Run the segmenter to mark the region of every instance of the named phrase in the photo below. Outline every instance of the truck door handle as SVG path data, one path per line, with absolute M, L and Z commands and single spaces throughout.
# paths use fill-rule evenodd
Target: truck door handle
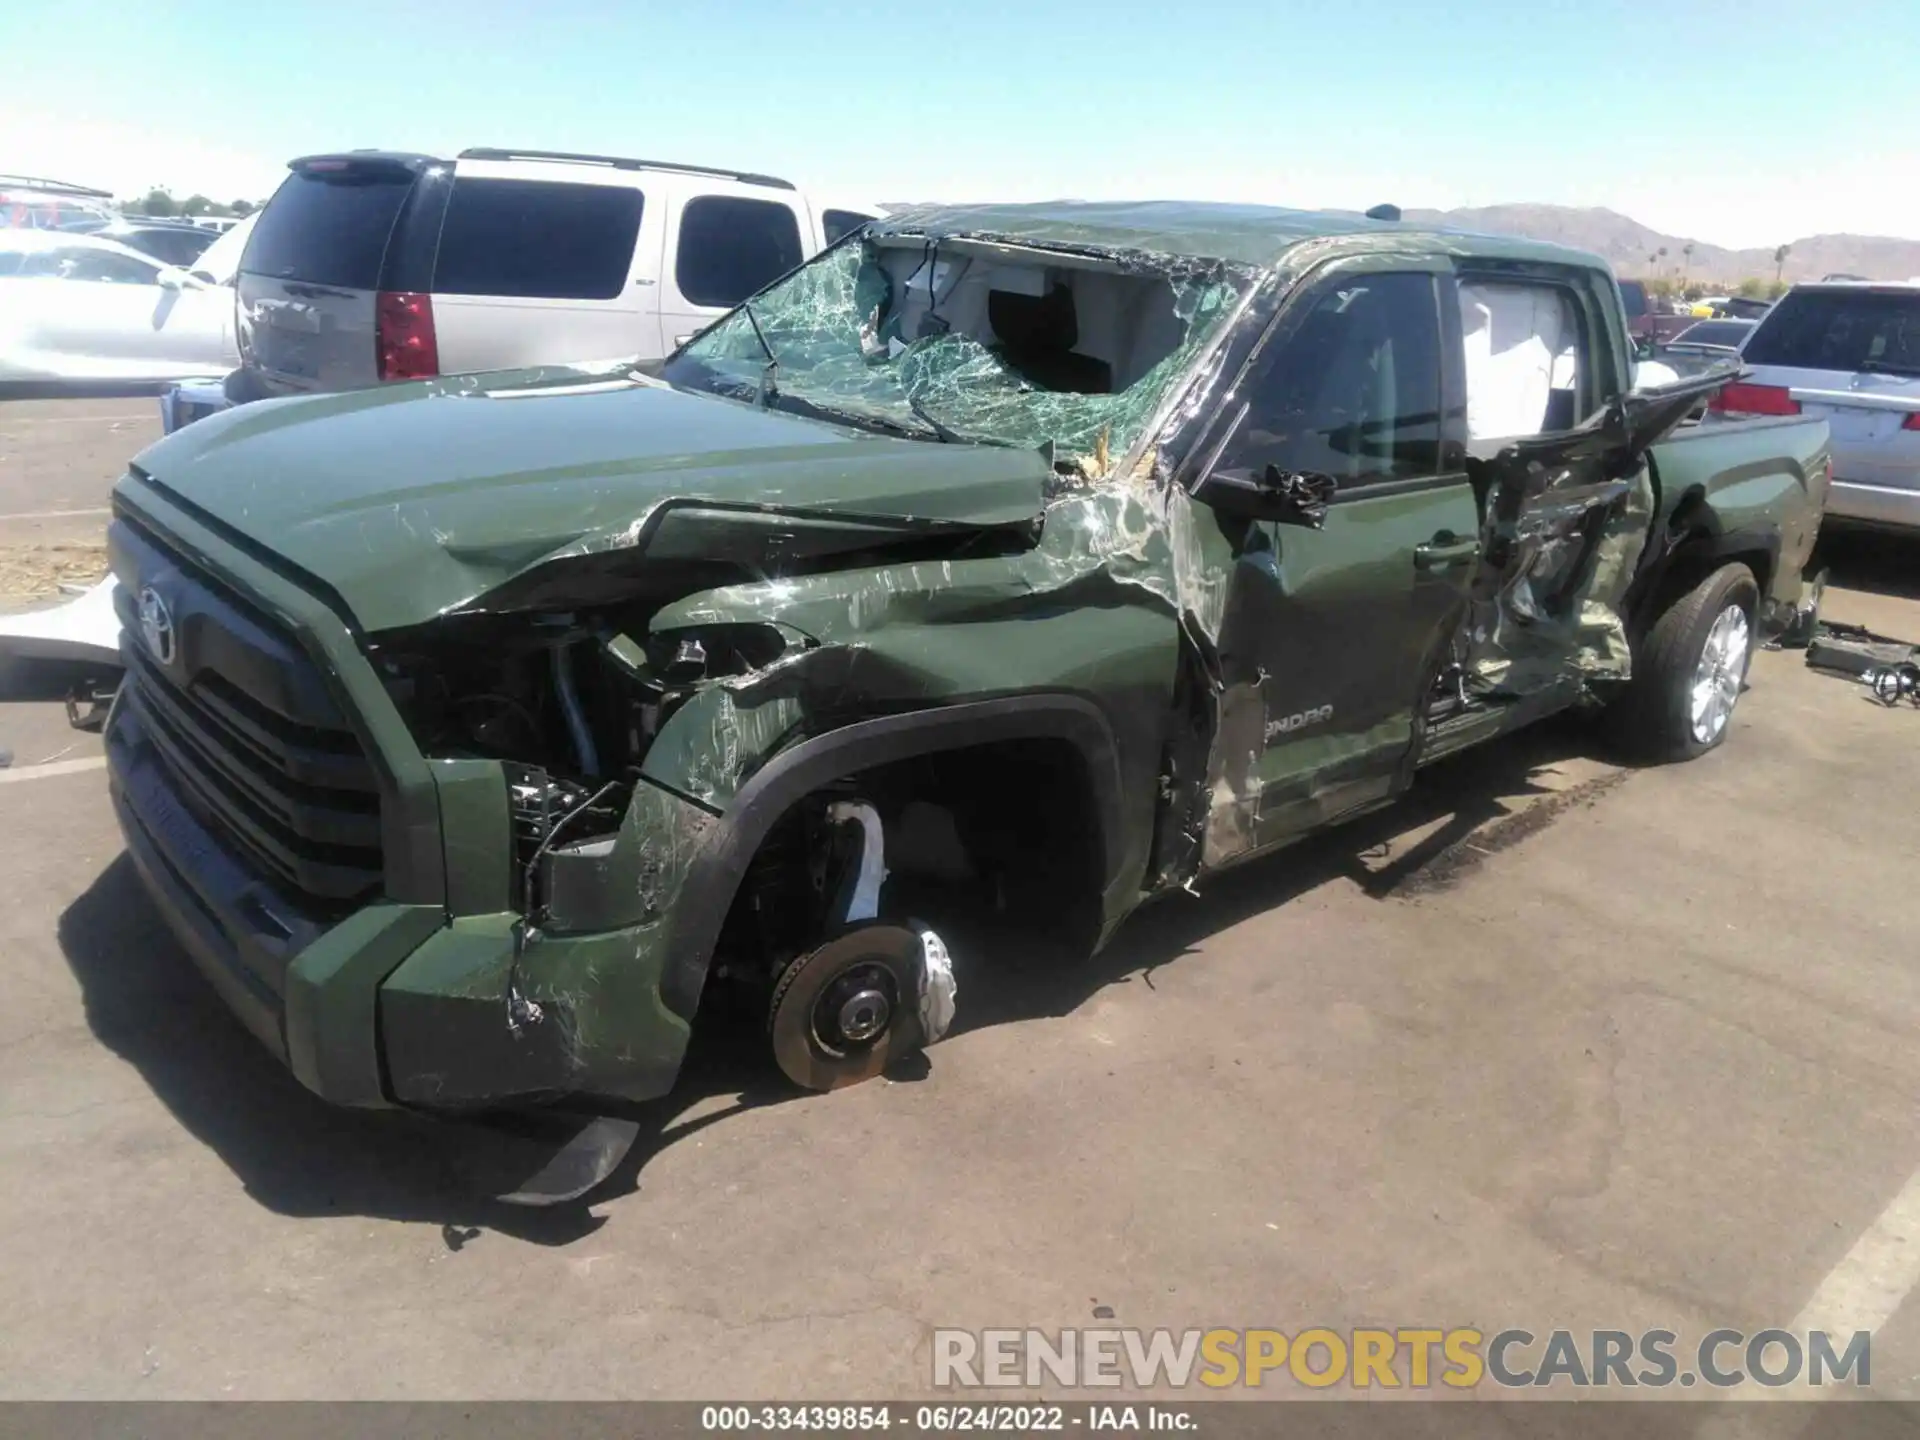
M 1419 570 L 1434 570 L 1449 569 L 1472 561 L 1478 556 L 1480 548 L 1478 538 L 1457 539 L 1451 538 L 1438 539 L 1420 544 L 1414 549 L 1414 565 Z

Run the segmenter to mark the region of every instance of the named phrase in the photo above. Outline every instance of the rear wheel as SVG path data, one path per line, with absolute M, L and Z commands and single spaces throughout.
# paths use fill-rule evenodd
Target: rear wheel
M 1611 710 L 1616 732 L 1623 743 L 1640 757 L 1655 761 L 1690 760 L 1724 741 L 1751 659 L 1760 592 L 1752 572 L 1742 564 L 1730 564 L 1713 571 L 1687 589 L 1671 592 L 1663 609 L 1634 648 L 1632 680 Z

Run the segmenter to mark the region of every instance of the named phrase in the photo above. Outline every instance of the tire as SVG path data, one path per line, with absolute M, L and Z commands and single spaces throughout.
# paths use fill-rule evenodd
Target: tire
M 1633 647 L 1633 669 L 1628 685 L 1608 711 L 1614 734 L 1624 748 L 1637 757 L 1655 763 L 1692 759 L 1724 742 L 1751 661 L 1760 596 L 1754 574 L 1744 565 L 1732 562 L 1709 573 L 1687 588 L 1670 590 L 1659 614 Z M 1706 654 L 1711 640 L 1716 657 Z

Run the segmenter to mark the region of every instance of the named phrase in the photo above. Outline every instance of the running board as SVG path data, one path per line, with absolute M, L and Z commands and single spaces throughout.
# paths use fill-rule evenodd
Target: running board
M 1580 698 L 1584 686 L 1577 677 L 1567 677 L 1527 696 L 1486 700 L 1477 706 L 1433 724 L 1426 730 L 1416 764 L 1419 768 L 1570 707 Z

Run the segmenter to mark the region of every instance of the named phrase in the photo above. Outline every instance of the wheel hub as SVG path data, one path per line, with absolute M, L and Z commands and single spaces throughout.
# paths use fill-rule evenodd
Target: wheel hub
M 891 1014 L 891 1006 L 886 996 L 876 989 L 863 989 L 845 1002 L 841 1007 L 838 1018 L 839 1030 L 843 1037 L 854 1044 L 870 1040 L 885 1029 Z
M 836 1051 L 868 1045 L 884 1034 L 894 1014 L 893 979 L 883 966 L 869 963 L 854 965 L 834 978 L 824 989 L 813 1010 L 812 1022 L 816 1036 L 825 1048 Z

